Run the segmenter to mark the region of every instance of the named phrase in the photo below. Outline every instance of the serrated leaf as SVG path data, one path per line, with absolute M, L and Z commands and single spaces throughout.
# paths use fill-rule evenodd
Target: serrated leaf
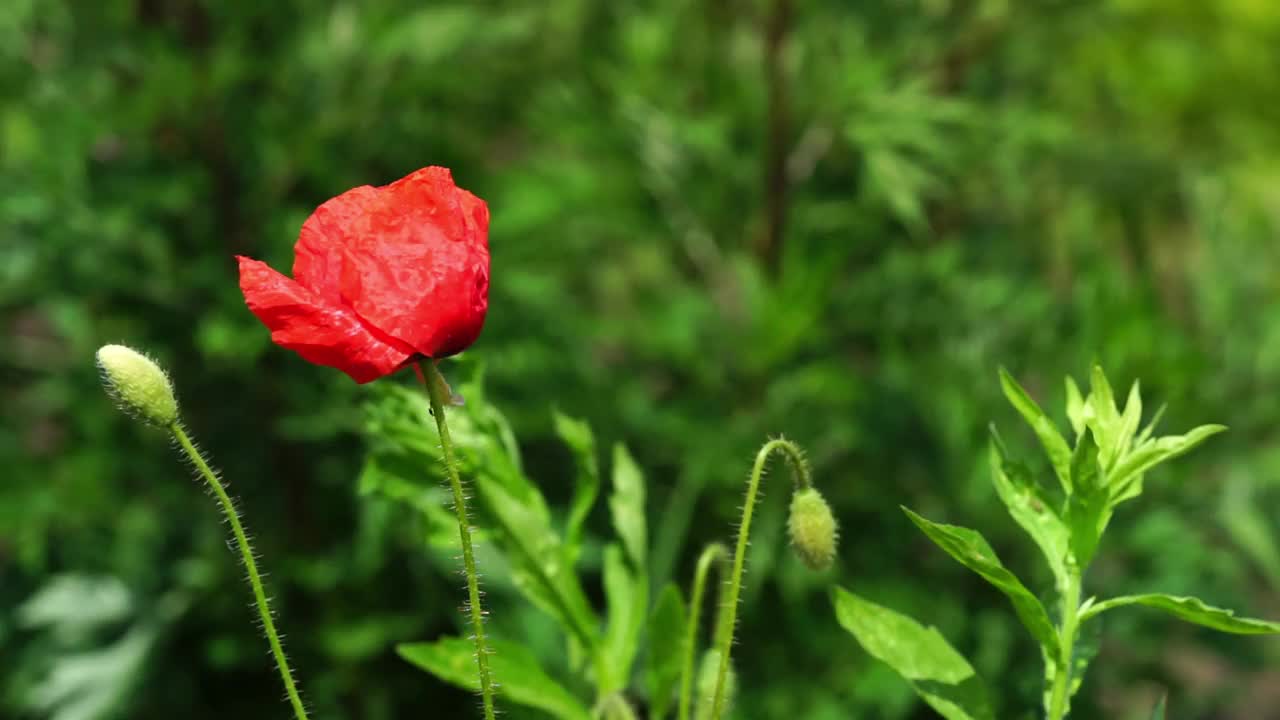
M 685 604 L 679 588 L 675 583 L 669 583 L 659 597 L 648 625 L 647 659 L 645 677 L 649 700 L 649 720 L 663 720 L 672 704 L 682 665 L 686 616 Z
M 1069 545 L 1068 529 L 1034 481 L 1026 467 L 1010 461 L 998 436 L 993 426 L 989 454 L 993 484 L 1013 519 L 1033 538 L 1049 565 L 1059 586 L 1063 586 L 1067 578 L 1066 561 Z
M 1213 424 L 1198 427 L 1184 435 L 1163 437 L 1153 440 L 1149 440 L 1126 455 L 1119 463 L 1108 480 L 1112 496 L 1118 501 L 1135 496 L 1132 489 L 1147 471 L 1158 464 L 1185 454 L 1212 436 L 1226 430 L 1226 426 Z
M 647 565 L 647 534 L 645 514 L 645 487 L 643 475 L 626 447 L 620 443 L 614 446 L 612 477 L 613 491 L 609 503 L 615 528 L 634 566 L 642 572 Z
M 575 564 L 581 550 L 583 525 L 598 496 L 600 487 L 600 477 L 594 436 L 589 425 L 582 421 L 556 412 L 552 415 L 556 433 L 573 453 L 577 470 L 565 533 L 565 547 L 570 558 Z
M 1070 468 L 1071 450 L 1056 426 L 1041 408 L 1003 367 L 999 371 L 1001 384 L 1006 397 L 1037 435 L 1049 458 L 1056 474 L 1065 492 L 1071 493 Z
M 499 687 L 499 698 L 510 702 L 542 710 L 561 720 L 591 720 L 590 712 L 577 698 L 545 673 L 531 652 L 519 644 L 491 640 L 490 668 Z M 475 648 L 471 640 L 459 637 L 447 637 L 432 643 L 406 643 L 397 646 L 397 652 L 403 659 L 453 685 L 475 692 L 480 690 L 476 669 Z
M 931 707 L 948 720 L 995 720 L 986 686 L 968 661 L 949 644 L 936 628 L 923 626 L 912 618 L 866 600 L 838 586 L 833 591 L 832 598 L 837 619 L 841 626 L 851 633 L 869 654 L 888 665 L 911 684 L 918 695 Z
M 931 540 L 964 566 L 976 572 L 1008 597 L 1021 621 L 1051 657 L 1059 657 L 1057 635 L 1049 616 L 1040 602 L 1021 582 L 1016 576 L 1004 567 L 994 551 L 980 533 L 971 529 L 931 522 L 903 506 L 904 512 Z
M 1256 619 L 1237 617 L 1232 610 L 1213 607 L 1194 597 L 1184 597 L 1161 594 L 1144 594 L 1113 598 L 1094 605 L 1081 615 L 1081 623 L 1113 608 L 1131 605 L 1140 605 L 1163 610 L 1185 621 L 1228 633 L 1249 635 L 1280 634 L 1280 623 Z
M 633 663 L 638 650 L 640 636 L 648 601 L 648 581 L 645 573 L 632 571 L 618 544 L 610 544 L 604 552 L 604 581 L 608 620 L 602 648 L 604 654 L 603 675 L 598 682 L 600 692 L 605 693 L 623 690 L 628 686 Z

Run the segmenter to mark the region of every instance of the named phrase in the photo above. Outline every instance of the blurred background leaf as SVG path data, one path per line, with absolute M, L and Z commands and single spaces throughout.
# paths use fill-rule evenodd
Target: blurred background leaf
M 187 420 L 223 468 L 256 534 L 308 699 L 320 717 L 391 720 L 427 707 L 453 718 L 476 710 L 469 694 L 432 681 L 394 654 L 395 644 L 456 635 L 461 619 L 454 552 L 427 543 L 448 531 L 388 493 L 412 493 L 420 509 L 443 499 L 432 487 L 393 487 L 394 473 L 366 460 L 360 406 L 375 392 L 277 349 L 241 302 L 231 255 L 244 252 L 287 268 L 299 224 L 318 203 L 357 184 L 389 182 L 424 164 L 443 164 L 492 206 L 493 287 L 488 328 L 470 355 L 486 363 L 489 401 L 503 410 L 558 523 L 572 505 L 578 467 L 557 436 L 551 409 L 590 423 L 600 449 L 624 440 L 648 479 L 649 588 L 687 579 L 700 546 L 729 537 L 751 455 L 765 435 L 784 431 L 806 448 L 844 531 L 838 582 L 938 627 L 1016 711 L 1038 702 L 1038 652 L 983 583 L 930 548 L 895 507 L 978 528 L 1034 592 L 1050 582 L 988 481 L 985 424 L 1015 427 L 994 373 L 1005 364 L 1044 408 L 1062 407 L 1061 377 L 1101 361 L 1122 388 L 1139 376 L 1152 407 L 1168 401 L 1167 429 L 1221 421 L 1233 430 L 1171 469 L 1115 518 L 1087 584 L 1101 593 L 1191 593 L 1259 617 L 1280 617 L 1274 550 L 1280 517 L 1280 412 L 1271 398 L 1280 369 L 1280 73 L 1280 5 L 1270 1 L 1094 0 L 1089 2 L 701 0 L 420 3 L 14 0 L 0 7 L 0 559 L 0 715 L 34 707 L 60 656 L 113 651 L 174 592 L 186 606 L 141 649 L 98 673 L 101 703 L 78 705 L 90 717 L 277 717 L 280 697 L 216 514 L 157 436 L 121 418 L 99 391 L 91 357 L 98 344 L 122 341 L 145 348 L 172 370 Z M 910 690 L 834 629 L 823 585 L 781 554 L 785 507 L 768 497 L 760 509 L 737 658 L 742 718 L 929 717 Z M 1223 638 L 1146 613 L 1108 615 L 1094 673 L 1074 703 L 1082 717 L 1145 718 L 1166 686 L 1178 718 L 1260 718 L 1279 705 L 1276 641 Z M 16 610 L 66 574 L 109 579 L 127 592 L 132 610 L 69 651 L 49 628 L 24 626 Z M 558 640 L 496 564 L 486 571 L 499 639 L 521 639 L 541 655 Z M 585 522 L 581 567 L 598 573 L 609 518 L 596 511 Z M 1014 457 L 1035 457 L 1032 437 L 1006 433 Z M 1246 488 L 1250 518 L 1230 503 Z

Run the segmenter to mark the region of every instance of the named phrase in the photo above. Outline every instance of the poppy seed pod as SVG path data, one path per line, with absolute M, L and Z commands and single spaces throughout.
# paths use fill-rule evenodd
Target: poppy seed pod
M 792 547 L 803 562 L 813 570 L 820 571 L 828 569 L 832 564 L 836 555 L 838 529 L 830 507 L 820 493 L 811 486 L 797 491 L 793 496 L 788 523 L 788 530 Z
M 150 358 L 128 347 L 120 345 L 106 345 L 99 349 L 96 356 L 104 385 L 123 411 L 148 423 L 160 427 L 168 427 L 178 420 L 178 407 L 171 383 L 165 372 Z

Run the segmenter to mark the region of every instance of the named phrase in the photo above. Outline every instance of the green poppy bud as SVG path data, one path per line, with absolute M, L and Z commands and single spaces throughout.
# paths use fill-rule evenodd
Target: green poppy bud
M 797 491 L 793 496 L 788 523 L 788 528 L 791 544 L 799 558 L 810 568 L 817 571 L 826 570 L 831 566 L 836 555 L 838 530 L 836 522 L 829 506 L 820 493 L 811 486 Z
M 167 375 L 154 361 L 133 349 L 120 345 L 105 345 L 97 351 L 97 363 L 107 390 L 123 411 L 150 424 L 161 427 L 168 427 L 178 420 L 178 407 L 171 383 Z
M 712 714 L 714 698 L 722 654 L 717 649 L 709 649 L 703 655 L 696 680 L 697 700 L 695 707 L 695 720 L 710 720 Z M 736 674 L 731 662 L 726 675 L 721 717 L 726 717 L 730 715 L 736 694 Z

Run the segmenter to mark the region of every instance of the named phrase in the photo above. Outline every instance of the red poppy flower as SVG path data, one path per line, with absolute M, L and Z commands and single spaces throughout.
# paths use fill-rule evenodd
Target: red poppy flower
M 309 362 L 340 369 L 361 384 L 392 373 L 417 356 L 438 358 L 458 353 L 476 341 L 486 316 L 489 264 L 487 237 L 489 214 L 485 202 L 454 184 L 449 169 L 429 166 L 384 187 L 360 186 L 323 203 L 303 224 L 295 249 L 292 280 L 259 261 L 238 255 L 241 288 L 248 308 L 271 330 L 273 343 L 295 351 Z

